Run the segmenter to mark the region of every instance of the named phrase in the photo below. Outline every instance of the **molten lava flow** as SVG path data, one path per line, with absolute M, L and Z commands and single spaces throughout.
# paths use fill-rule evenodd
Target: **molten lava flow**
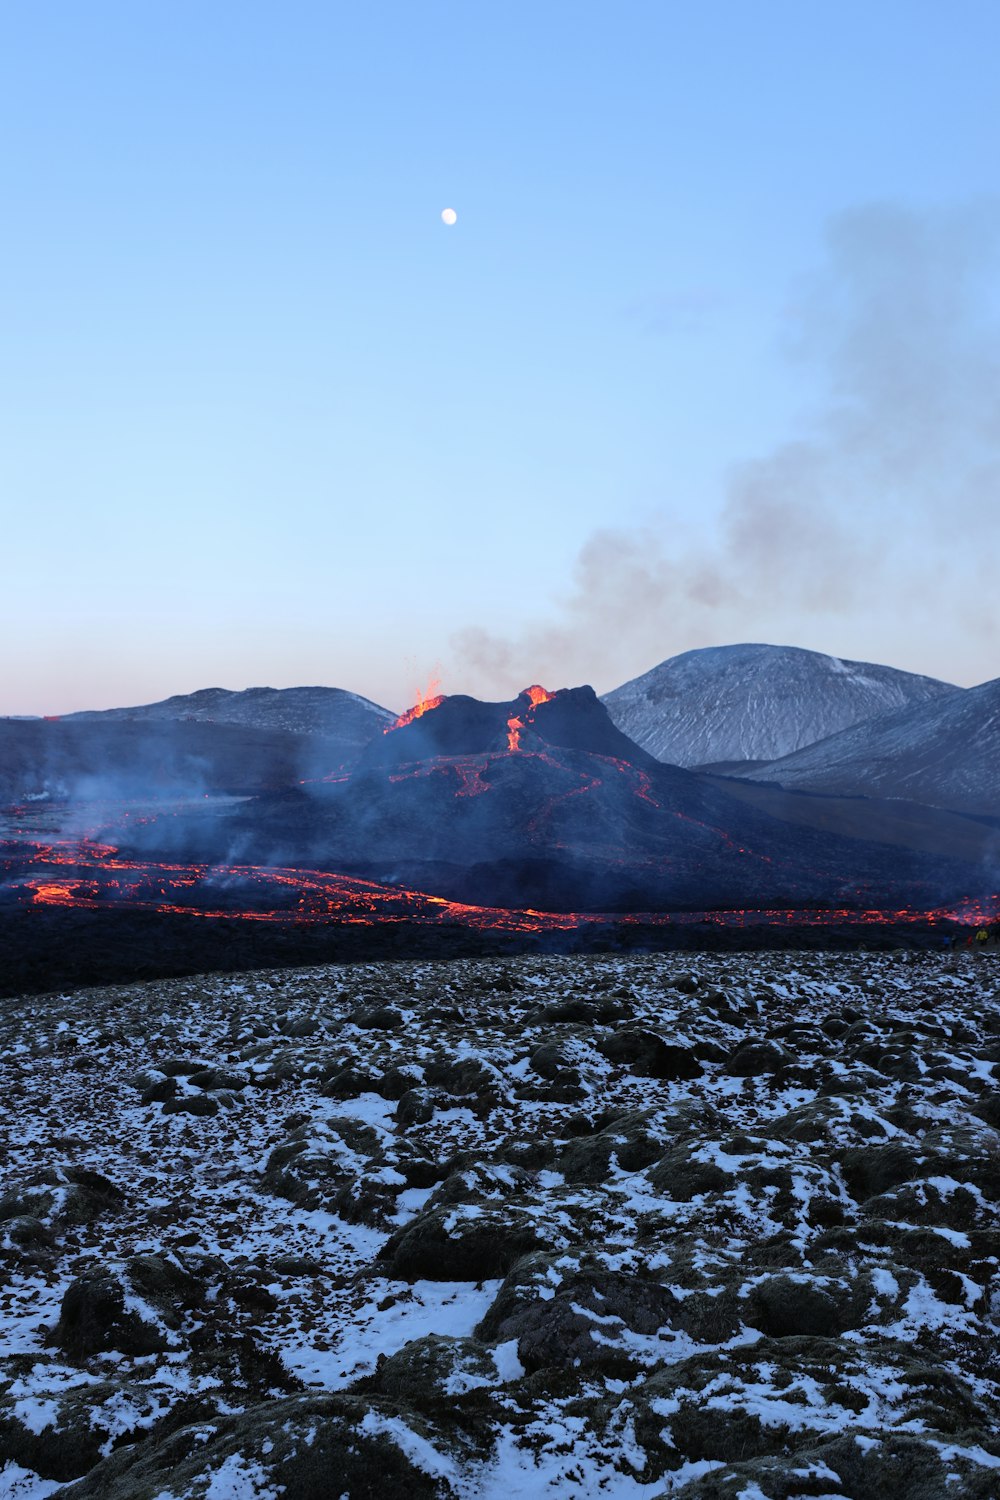
M 67 905 L 71 906 L 77 903 L 77 893 L 73 885 L 51 881 L 39 883 L 35 888 L 31 899 L 37 904 Z
M 322 869 L 243 865 L 222 865 L 130 856 L 115 845 L 90 836 L 73 838 L 45 829 L 46 837 L 23 836 L 29 822 L 24 809 L 11 809 L 8 824 L 26 825 L 16 838 L 0 836 L 0 909 L 106 911 L 158 912 L 165 915 L 291 925 L 336 924 L 436 926 L 453 922 L 471 931 L 534 935 L 608 928 L 729 929 L 759 934 L 768 929 L 833 929 L 841 934 L 916 927 L 950 942 L 1000 922 L 1000 890 L 966 893 L 940 905 L 930 896 L 901 908 L 880 908 L 869 889 L 859 885 L 840 906 L 661 911 L 555 911 L 477 906 L 416 890 Z M 490 790 L 489 769 L 505 755 L 499 750 L 483 755 L 416 763 L 392 777 L 447 777 L 457 798 L 476 797 Z M 537 817 L 550 820 L 564 799 L 589 792 L 597 781 L 581 771 L 573 788 L 552 799 Z M 638 780 L 640 798 L 647 801 L 644 773 L 624 763 L 603 757 L 607 770 Z M 510 749 L 519 749 L 520 732 L 531 723 L 530 712 L 508 722 Z M 544 762 L 544 749 L 530 752 Z M 133 816 L 130 827 L 145 820 Z
M 418 688 L 417 693 L 417 702 L 392 724 L 386 727 L 385 732 L 404 727 L 440 705 L 445 699 L 445 695 L 439 693 L 440 681 L 432 678 L 425 693 Z
M 533 722 L 533 711 L 538 705 L 551 700 L 555 696 L 537 684 L 527 688 L 519 695 L 522 699 L 527 698 L 529 702 L 529 709 L 526 715 L 528 722 Z M 508 738 L 508 751 L 517 751 L 521 748 L 520 743 L 520 734 L 526 726 L 524 720 L 517 717 L 513 717 L 507 720 Z
M 394 784 L 409 781 L 426 780 L 432 777 L 443 777 L 454 784 L 454 797 L 459 798 L 477 796 L 490 791 L 490 784 L 481 780 L 481 774 L 486 768 L 491 757 L 484 755 L 479 757 L 445 758 L 434 758 L 419 762 L 410 762 L 402 769 L 389 775 L 389 781 Z
M 241 865 L 215 866 L 124 858 L 113 846 L 84 840 L 36 844 L 0 840 L 0 886 L 14 905 L 98 910 L 123 909 L 207 918 L 241 918 L 252 922 L 290 924 L 437 924 L 451 921 L 480 932 L 539 933 L 611 927 L 767 929 L 838 928 L 856 931 L 914 925 L 952 935 L 994 923 L 1000 915 L 1000 892 L 962 899 L 947 906 L 890 910 L 855 907 L 653 912 L 555 912 L 475 906 L 414 890 L 322 870 Z

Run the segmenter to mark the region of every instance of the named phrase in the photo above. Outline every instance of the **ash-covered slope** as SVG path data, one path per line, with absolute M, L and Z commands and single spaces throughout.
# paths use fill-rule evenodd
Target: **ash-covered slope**
M 961 691 L 943 682 L 878 665 L 841 659 L 798 648 L 753 643 L 690 651 L 674 657 L 602 697 L 616 726 L 660 761 L 689 767 L 740 761 L 770 761 L 859 722 L 913 704 L 936 700 Z
M 396 717 L 387 710 L 362 697 L 340 689 L 321 686 L 306 686 L 284 689 L 257 687 L 241 691 L 209 688 L 185 695 L 177 695 L 153 704 L 99 711 L 86 711 L 64 716 L 67 721 L 121 720 L 150 721 L 198 721 L 321 736 L 340 741 L 358 751 Z
M 468 698 L 449 698 L 371 744 L 351 775 L 250 802 L 216 825 L 161 818 L 138 832 L 137 853 L 168 847 L 190 858 L 326 868 L 482 905 L 560 910 L 644 910 L 758 907 L 770 904 L 927 907 L 977 889 L 977 861 L 940 857 L 902 842 L 889 846 L 804 819 L 789 818 L 730 794 L 722 782 L 656 761 L 615 728 L 591 687 L 546 694 L 531 689 L 508 704 L 484 704 Z
M 902 798 L 984 815 L 1000 816 L 1000 678 L 863 724 L 747 773 L 747 780 L 775 782 L 792 789 L 884 798 Z

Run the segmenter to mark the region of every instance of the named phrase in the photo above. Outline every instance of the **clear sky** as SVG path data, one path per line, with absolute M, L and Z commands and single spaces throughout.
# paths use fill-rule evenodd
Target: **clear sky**
M 144 701 L 208 686 L 335 684 L 401 708 L 437 667 L 445 690 L 492 694 L 537 680 L 611 687 L 683 648 L 762 639 L 875 660 L 968 683 L 1000 675 L 995 588 L 1000 547 L 1000 339 L 997 334 L 1000 8 L 991 3 L 881 0 L 431 3 L 51 2 L 0 6 L 0 445 L 2 713 L 52 712 Z

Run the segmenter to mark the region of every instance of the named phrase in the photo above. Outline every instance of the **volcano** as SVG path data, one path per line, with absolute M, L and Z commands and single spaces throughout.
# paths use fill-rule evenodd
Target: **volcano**
M 462 694 L 435 699 L 417 715 L 404 714 L 391 731 L 369 745 L 360 766 L 399 766 L 420 760 L 513 752 L 536 753 L 555 748 L 619 758 L 648 767 L 657 763 L 615 726 L 590 686 L 551 692 L 535 684 L 509 703 L 484 702 Z
M 724 781 L 658 762 L 617 728 L 590 686 L 548 692 L 534 686 L 508 702 L 490 703 L 459 695 L 424 701 L 370 743 L 350 773 L 251 799 L 219 818 L 154 817 L 136 832 L 129 852 L 148 858 L 150 851 L 204 861 L 325 870 L 422 891 L 451 901 L 552 911 L 657 911 L 806 905 L 858 909 L 930 906 L 978 893 L 983 877 L 967 847 L 959 858 L 896 842 L 860 837 L 856 818 L 847 833 L 803 815 L 776 814 L 727 791 Z

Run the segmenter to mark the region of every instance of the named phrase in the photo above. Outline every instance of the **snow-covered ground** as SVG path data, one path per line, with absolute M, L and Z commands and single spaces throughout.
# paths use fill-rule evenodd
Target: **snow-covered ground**
M 988 956 L 747 954 L 399 963 L 180 980 L 4 1002 L 0 1029 L 0 1496 L 78 1500 L 319 1500 L 319 1496 L 642 1497 L 987 1500 L 1000 1494 L 1000 1089 L 1000 961 Z

